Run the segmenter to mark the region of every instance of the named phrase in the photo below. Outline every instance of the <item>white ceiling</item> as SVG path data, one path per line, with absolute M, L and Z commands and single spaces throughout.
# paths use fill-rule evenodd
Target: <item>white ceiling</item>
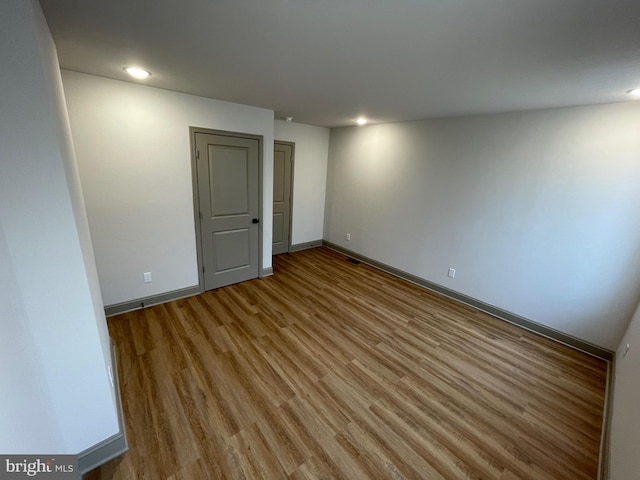
M 297 122 L 323 126 L 351 125 L 357 115 L 367 115 L 373 123 L 574 105 L 628 101 L 627 90 L 640 86 L 640 0 L 40 0 L 57 46 L 62 68 L 133 82 L 121 68 L 138 64 L 154 73 L 144 84 L 177 91 L 272 109 L 278 117 L 293 116 Z

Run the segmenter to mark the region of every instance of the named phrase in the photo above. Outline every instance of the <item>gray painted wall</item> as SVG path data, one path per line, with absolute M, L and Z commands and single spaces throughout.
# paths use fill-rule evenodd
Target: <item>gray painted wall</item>
M 7 454 L 76 454 L 114 435 L 119 429 L 113 390 L 107 369 L 111 365 L 108 335 L 92 253 L 88 227 L 82 203 L 56 51 L 38 2 L 30 0 L 0 3 L 0 181 L 0 347 L 0 452 Z
M 640 104 L 636 103 L 604 105 L 331 129 L 324 233 L 327 240 L 417 276 L 605 348 L 615 350 L 637 304 L 640 287 L 640 155 Z M 453 280 L 446 275 L 450 266 L 458 272 Z

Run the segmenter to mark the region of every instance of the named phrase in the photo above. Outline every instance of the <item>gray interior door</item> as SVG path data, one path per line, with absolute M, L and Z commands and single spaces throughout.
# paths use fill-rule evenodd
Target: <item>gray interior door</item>
M 274 145 L 274 174 L 273 197 L 273 235 L 272 254 L 275 255 L 288 252 L 290 244 L 291 191 L 293 152 L 293 146 L 290 144 L 276 142 Z
M 212 134 L 195 133 L 196 147 L 197 184 L 200 213 L 200 228 L 205 291 L 259 277 L 259 139 Z

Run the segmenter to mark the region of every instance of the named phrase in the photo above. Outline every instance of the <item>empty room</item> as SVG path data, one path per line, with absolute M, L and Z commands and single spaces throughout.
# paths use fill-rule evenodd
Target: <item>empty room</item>
M 72 478 L 77 480 L 354 479 L 636 480 L 640 469 L 640 28 L 640 3 L 632 1 L 373 0 L 315 1 L 1 0 L 0 5 L 0 382 L 0 478 Z

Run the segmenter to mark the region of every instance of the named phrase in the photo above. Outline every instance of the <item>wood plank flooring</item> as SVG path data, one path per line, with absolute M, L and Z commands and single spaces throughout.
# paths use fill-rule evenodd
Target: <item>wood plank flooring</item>
M 547 480 L 596 478 L 607 369 L 606 363 L 362 264 L 351 264 L 344 255 L 322 248 L 274 257 L 274 276 L 227 287 L 190 298 L 109 318 L 109 330 L 119 350 L 119 372 L 130 452 L 85 476 L 85 480 L 316 479 L 446 479 Z

